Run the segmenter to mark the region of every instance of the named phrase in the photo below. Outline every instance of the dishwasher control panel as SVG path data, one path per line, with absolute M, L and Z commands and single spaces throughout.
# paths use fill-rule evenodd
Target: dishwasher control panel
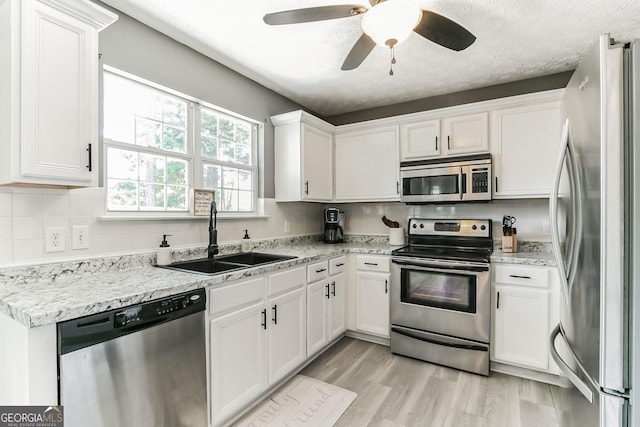
M 113 319 L 114 328 L 121 328 L 146 323 L 150 320 L 158 318 L 162 318 L 191 308 L 193 305 L 204 304 L 204 297 L 199 293 L 188 293 L 162 299 L 136 306 L 126 308 L 115 312 Z

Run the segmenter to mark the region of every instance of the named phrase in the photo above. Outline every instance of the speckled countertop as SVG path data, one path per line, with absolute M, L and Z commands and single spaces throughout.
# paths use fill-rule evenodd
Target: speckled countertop
M 376 237 L 369 238 L 365 236 L 345 244 L 335 245 L 321 243 L 307 237 L 257 242 L 254 251 L 293 255 L 299 258 L 212 276 L 182 272 L 154 267 L 155 253 L 109 257 L 59 263 L 0 269 L 0 311 L 28 327 L 41 326 L 168 296 L 195 289 L 222 284 L 240 279 L 308 263 L 328 257 L 349 253 L 389 255 L 394 247 Z M 537 265 L 555 265 L 552 255 L 545 253 L 520 252 L 513 254 L 503 254 L 495 249 L 491 262 Z M 174 260 L 199 258 L 205 256 L 205 248 L 182 249 L 174 253 Z M 239 245 L 221 245 L 221 253 L 239 252 Z

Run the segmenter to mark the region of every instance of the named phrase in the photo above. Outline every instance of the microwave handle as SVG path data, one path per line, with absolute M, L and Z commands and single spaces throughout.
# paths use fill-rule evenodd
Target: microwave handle
M 459 189 L 459 197 L 461 201 L 463 198 L 463 181 L 462 183 L 463 175 L 463 171 L 461 166 L 459 169 L 458 179 Z

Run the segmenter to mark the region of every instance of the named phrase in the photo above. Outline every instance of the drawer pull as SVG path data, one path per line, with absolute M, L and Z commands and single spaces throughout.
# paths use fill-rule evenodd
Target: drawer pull
M 378 263 L 366 262 L 364 262 L 364 265 L 377 266 L 378 266 Z
M 344 263 L 340 263 L 336 264 L 336 267 L 339 267 L 344 266 Z
M 327 269 L 325 268 L 320 269 L 316 270 L 316 273 L 320 273 L 326 271 Z
M 508 276 L 512 278 L 531 279 L 531 277 L 530 276 L 520 275 L 516 275 L 512 274 Z

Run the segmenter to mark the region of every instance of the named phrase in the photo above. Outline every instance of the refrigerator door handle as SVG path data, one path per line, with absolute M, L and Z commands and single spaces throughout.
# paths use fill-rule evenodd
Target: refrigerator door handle
M 582 380 L 577 375 L 560 356 L 555 346 L 556 337 L 561 334 L 560 324 L 558 324 L 553 331 L 550 337 L 550 352 L 554 360 L 558 366 L 571 382 L 590 403 L 593 403 L 593 393 L 591 387 Z M 584 369 L 569 347 L 569 349 L 578 367 L 584 371 Z
M 556 261 L 560 279 L 562 291 L 565 301 L 569 302 L 569 292 L 564 260 L 562 258 L 558 225 L 558 203 L 560 182 L 564 161 L 568 151 L 568 143 L 569 119 L 567 118 L 563 127 L 563 131 L 559 156 L 551 191 L 549 202 L 550 225 L 551 231 L 551 236 L 553 251 Z M 571 195 L 575 197 L 577 195 Z

